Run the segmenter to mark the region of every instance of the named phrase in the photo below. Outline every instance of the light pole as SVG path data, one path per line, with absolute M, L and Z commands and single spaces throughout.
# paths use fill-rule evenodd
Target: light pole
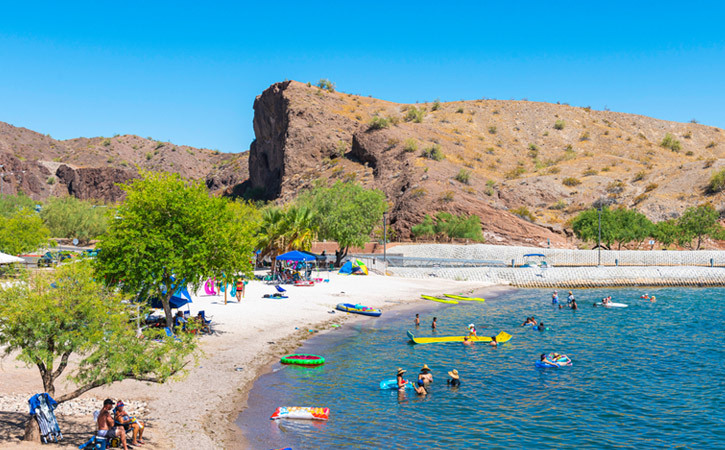
M 387 263 L 386 252 L 387 237 L 386 228 L 386 221 L 387 211 L 383 213 L 383 236 L 384 256 L 384 262 Z
M 597 209 L 598 211 L 598 267 L 601 267 L 601 222 L 602 206 L 600 202 Z

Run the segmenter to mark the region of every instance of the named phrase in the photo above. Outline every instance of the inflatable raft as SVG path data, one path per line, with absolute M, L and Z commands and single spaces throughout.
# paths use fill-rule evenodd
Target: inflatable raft
M 415 344 L 443 343 L 450 342 L 464 342 L 464 336 L 427 337 L 417 338 L 409 331 L 407 331 L 408 338 Z M 491 342 L 493 337 L 487 336 L 474 336 L 468 338 L 469 341 L 474 342 Z M 497 343 L 504 343 L 511 339 L 511 335 L 505 332 L 500 332 L 496 337 Z
M 426 295 L 421 295 L 422 298 L 425 299 L 442 303 L 453 304 L 458 304 L 458 301 L 456 300 L 444 299 L 432 296 Z
M 397 379 L 390 379 L 388 380 L 384 380 L 380 382 L 380 389 L 383 390 L 398 390 L 397 381 Z M 412 382 L 408 381 L 406 384 L 406 388 L 414 389 L 412 388 L 414 387 Z
M 270 418 L 270 420 L 287 419 L 323 420 L 329 420 L 329 408 L 315 407 L 278 407 Z
M 317 366 L 321 365 L 325 363 L 324 357 L 318 355 L 308 354 L 291 354 L 285 356 L 281 358 L 280 362 L 283 364 L 293 365 L 308 366 Z
M 484 298 L 480 298 L 463 296 L 450 294 L 444 294 L 444 297 L 460 301 L 475 301 L 484 302 L 485 300 Z
M 556 368 L 566 366 L 571 366 L 572 363 L 569 357 L 565 355 L 560 355 L 555 359 L 552 353 L 546 356 L 546 361 L 542 361 L 540 360 L 535 362 L 536 367 L 541 368 Z
M 341 303 L 336 306 L 336 309 L 342 311 L 350 313 L 354 313 L 374 317 L 379 317 L 382 313 L 382 311 L 378 309 L 368 307 L 363 305 L 355 304 Z
M 610 302 L 606 304 L 604 304 L 600 302 L 599 302 L 595 304 L 597 305 L 595 306 L 612 307 L 616 307 L 621 308 L 628 307 L 628 304 Z

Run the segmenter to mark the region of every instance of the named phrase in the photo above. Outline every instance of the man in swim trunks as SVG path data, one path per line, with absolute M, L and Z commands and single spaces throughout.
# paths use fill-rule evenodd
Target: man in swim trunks
M 97 436 L 109 439 L 116 437 L 120 438 L 124 450 L 128 450 L 124 428 L 122 426 L 116 427 L 113 416 L 110 413 L 114 406 L 114 401 L 110 399 L 106 399 L 103 404 L 103 406 L 97 418 Z

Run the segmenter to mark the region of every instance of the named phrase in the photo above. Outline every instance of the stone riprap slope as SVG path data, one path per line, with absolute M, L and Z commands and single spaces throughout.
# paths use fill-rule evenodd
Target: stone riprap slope
M 595 250 L 582 250 L 490 245 L 486 244 L 463 245 L 445 244 L 415 244 L 413 245 L 396 245 L 389 250 L 390 254 L 416 258 L 438 258 L 468 260 L 487 260 L 500 261 L 507 265 L 519 266 L 528 261 L 541 261 L 537 258 L 525 257 L 523 255 L 535 253 L 544 254 L 548 264 L 554 266 L 596 266 L 599 261 L 599 252 Z M 713 250 L 685 251 L 601 250 L 601 264 L 607 266 L 707 266 L 711 265 L 725 267 L 725 251 Z
M 674 267 L 556 267 L 543 270 L 536 268 L 411 268 L 389 267 L 388 273 L 399 277 L 425 279 L 442 278 L 473 282 L 477 281 L 526 288 L 551 288 L 555 289 L 576 288 L 650 286 L 692 286 L 696 287 L 715 286 L 725 286 L 725 268 L 697 267 L 684 266 Z

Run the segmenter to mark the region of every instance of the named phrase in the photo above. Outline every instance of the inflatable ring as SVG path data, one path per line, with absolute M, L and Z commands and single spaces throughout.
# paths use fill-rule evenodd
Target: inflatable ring
M 319 366 L 325 363 L 325 360 L 322 356 L 310 354 L 291 354 L 285 356 L 281 358 L 280 362 L 283 364 L 299 365 L 304 366 Z

